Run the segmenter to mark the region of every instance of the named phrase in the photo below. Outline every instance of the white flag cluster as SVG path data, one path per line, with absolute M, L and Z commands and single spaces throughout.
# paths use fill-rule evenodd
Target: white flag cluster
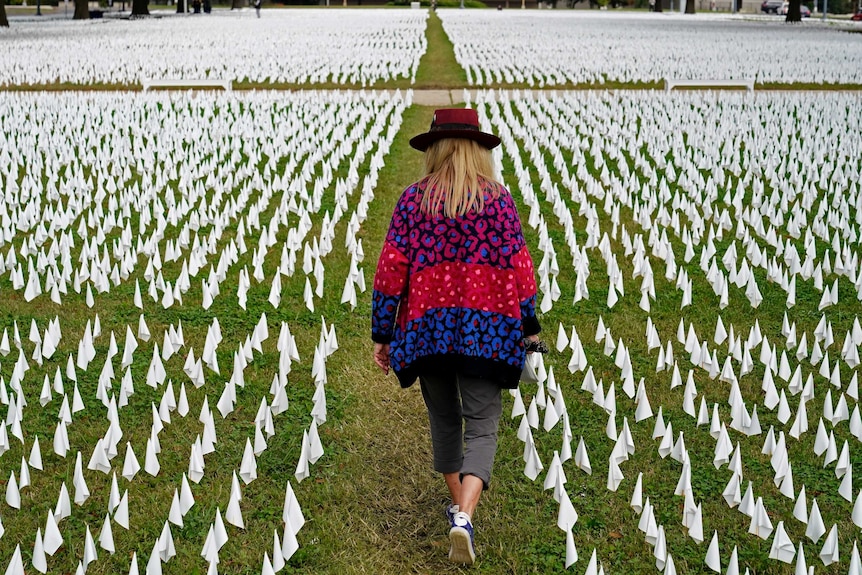
M 311 375 L 312 400 L 302 432 L 289 440 L 296 448 L 296 483 L 313 474 L 312 467 L 325 453 L 321 428 L 327 422 L 327 360 L 339 348 L 335 325 L 323 320 L 311 363 L 298 376 L 299 347 L 287 321 L 273 323 L 264 312 L 239 322 L 223 308 L 272 305 L 279 314 L 288 278 L 315 282 L 309 304 L 337 296 L 333 288 L 323 288 L 326 257 L 343 246 L 351 258 L 348 280 L 356 292 L 343 302 L 348 310 L 365 288 L 361 233 L 382 165 L 411 94 L 222 95 L 204 105 L 183 96 L 132 95 L 136 111 L 102 96 L 68 93 L 51 100 L 37 94 L 22 97 L 47 114 L 40 120 L 16 116 L 22 102 L 0 97 L 4 118 L 0 159 L 4 166 L 12 153 L 33 169 L 23 176 L 0 170 L 0 274 L 8 276 L 22 306 L 44 304 L 60 310 L 80 302 L 94 308 L 127 287 L 134 319 L 129 323 L 107 322 L 97 313 L 84 319 L 86 326 L 70 329 L 63 313 L 0 326 L 0 401 L 6 409 L 0 425 L 0 456 L 21 444 L 23 456 L 6 467 L 6 524 L 30 501 L 31 483 L 50 484 L 51 509 L 21 544 L 32 544 L 31 567 L 41 573 L 56 567 L 56 554 L 72 554 L 82 573 L 102 555 L 132 556 L 128 573 L 157 573 L 177 555 L 176 530 L 187 526 L 189 510 L 202 501 L 215 509 L 207 537 L 196 543 L 210 572 L 215 572 L 228 538 L 255 526 L 244 513 L 243 497 L 259 477 L 259 463 L 290 406 L 291 386 Z M 288 484 L 283 526 L 261 569 L 279 571 L 299 547 L 297 536 L 304 520 L 294 489 Z M 170 482 L 170 507 L 148 509 L 147 518 L 138 515 L 148 481 Z M 47 118 L 52 109 L 54 119 L 77 113 L 113 134 L 108 139 Z M 23 134 L 52 141 L 52 162 L 35 161 L 34 150 L 25 151 Z M 76 506 L 92 505 L 96 493 L 107 494 L 95 525 L 84 525 Z M 237 454 L 223 448 L 225 430 L 248 429 Z M 202 324 L 162 319 L 192 307 L 209 319 Z M 163 467 L 166 450 L 183 452 L 181 469 Z M 140 540 L 140 526 L 156 521 L 160 528 L 156 539 Z M 8 564 L 8 573 L 24 573 L 22 554 L 17 551 Z M 211 472 L 214 460 L 223 465 L 226 457 L 233 472 L 227 478 Z M 265 377 L 268 393 L 249 385 L 260 381 L 262 365 L 275 366 Z M 239 274 L 239 293 L 226 293 L 223 281 Z M 188 443 L 177 445 L 177 427 L 191 432 Z M 96 431 L 94 440 L 81 445 L 79 433 Z M 195 159 L 187 157 L 188 137 L 196 141 Z M 55 483 L 58 469 L 68 468 L 68 479 Z M 115 161 L 119 150 L 139 163 Z M 182 137 L 174 127 L 182 123 L 189 131 Z M 72 533 L 81 533 L 81 541 L 68 541 Z M 332 165 L 346 169 L 338 176 Z M 248 331 L 236 327 L 250 321 Z
M 637 95 L 614 99 L 603 93 L 568 96 L 480 92 L 476 97 L 482 121 L 502 137 L 502 151 L 515 169 L 506 173 L 527 207 L 526 222 L 538 235 L 537 270 L 540 308 L 547 314 L 567 300 L 560 293 L 573 294 L 574 315 L 598 292 L 608 314 L 547 331 L 561 360 L 546 368 L 544 356 L 528 355 L 525 384 L 513 392 L 512 418 L 520 418 L 517 435 L 524 443 L 524 473 L 531 482 L 542 476 L 559 507 L 557 526 L 566 532 L 566 568 L 577 559 L 575 525 L 580 517 L 566 489 L 565 462 L 592 475 L 591 450 L 582 436 L 573 455 L 572 442 L 582 421 L 602 418 L 608 443 L 606 487 L 611 493 L 624 490 L 659 572 L 676 573 L 671 544 L 677 532 L 703 544 L 712 519 L 703 503 L 718 497 L 738 513 L 750 537 L 771 541 L 769 558 L 807 568 L 801 541 L 790 537 L 800 523 L 824 566 L 839 563 L 853 575 L 859 575 L 859 552 L 839 549 L 839 522 L 862 524 L 862 492 L 854 494 L 852 452 L 862 436 L 857 371 L 862 334 L 858 315 L 833 311 L 835 305 L 862 301 L 862 273 L 857 246 L 862 224 L 862 159 L 838 165 L 825 162 L 802 169 L 802 158 L 791 151 L 781 174 L 767 155 L 759 151 L 746 127 L 756 123 L 775 135 L 804 131 L 817 141 L 861 145 L 862 135 L 835 119 L 832 134 L 771 111 L 772 99 L 680 95 L 658 101 Z M 659 523 L 658 497 L 650 499 L 656 475 L 630 466 L 636 448 L 634 426 L 651 420 L 656 465 L 675 475 L 681 526 Z M 809 479 L 812 459 L 834 469 L 834 479 L 806 487 L 839 496 L 844 505 L 831 505 L 824 514 L 794 474 L 805 467 Z M 739 574 L 738 550 L 753 543 L 737 539 L 729 556 L 721 554 L 719 530 L 714 529 L 703 560 L 711 570 Z M 676 291 L 681 310 L 672 323 L 651 315 L 657 298 Z M 631 337 L 632 317 L 619 321 L 613 314 L 626 297 L 643 313 L 643 335 Z M 693 479 L 726 467 L 728 474 L 723 492 L 699 492 Z M 752 321 L 742 326 L 721 320 L 730 305 L 744 308 Z M 852 107 L 849 99 L 839 95 L 818 104 L 840 116 Z M 792 501 L 792 517 L 766 506 L 774 492 Z M 706 304 L 718 312 L 715 324 L 702 325 L 702 315 L 686 313 Z M 797 287 L 823 293 L 813 304 L 797 302 Z M 799 109 L 808 103 L 801 96 L 781 95 L 781 105 Z M 750 473 L 753 457 L 766 462 L 773 476 Z M 672 401 L 653 409 L 658 384 Z M 577 401 L 579 416 L 588 405 L 591 417 L 570 418 L 567 408 Z M 638 119 L 637 127 L 620 131 L 618 118 Z M 564 264 L 557 257 L 559 237 L 571 258 Z M 690 135 L 687 143 L 666 136 L 680 129 Z M 779 313 L 759 313 L 767 297 Z M 557 431 L 549 446 L 536 431 Z M 730 141 L 744 143 L 745 154 L 727 148 Z M 759 451 L 748 446 L 758 437 L 765 438 Z M 584 397 L 574 398 L 574 376 Z M 547 467 L 539 454 L 554 452 Z M 720 114 L 721 124 L 703 121 Z M 585 324 L 596 330 L 584 339 Z M 701 467 L 705 455 L 713 470 Z
M 327 82 L 367 86 L 376 82 L 400 79 L 415 80 L 419 62 L 427 47 L 425 34 L 427 11 L 393 10 L 356 11 L 333 8 L 324 12 L 316 9 L 299 9 L 286 13 L 278 10 L 268 11 L 266 18 L 256 19 L 250 10 L 215 11 L 206 18 L 162 18 L 150 21 L 130 21 L 118 19 L 109 27 L 79 26 L 68 21 L 56 21 L 49 29 L 34 22 L 21 22 L 10 31 L 16 37 L 8 43 L 7 60 L 0 64 L 0 85 L 54 83 L 135 85 L 146 79 L 177 78 L 187 79 L 212 78 L 258 83 L 317 84 Z M 119 52 L 159 56 L 128 59 L 115 57 Z M 267 46 L 275 58 L 261 57 L 261 46 Z M 16 66 L 14 62 L 28 62 L 26 69 Z M 170 60 L 160 57 L 165 53 L 174 53 Z
M 751 14 L 737 16 L 744 24 L 726 13 L 714 14 L 699 12 L 696 18 L 655 18 L 653 14 L 630 12 L 625 13 L 565 11 L 454 11 L 439 11 L 446 33 L 454 45 L 457 62 L 466 70 L 469 84 L 479 86 L 496 83 L 525 83 L 531 87 L 552 87 L 567 84 L 590 84 L 601 86 L 608 82 L 653 82 L 665 79 L 745 79 L 775 83 L 811 82 L 860 84 L 862 72 L 855 64 L 862 55 L 862 48 L 851 38 L 843 38 L 828 29 L 808 30 L 812 50 L 822 42 L 836 45 L 837 57 L 822 61 L 783 58 L 751 58 L 762 50 L 763 37 L 768 36 L 777 51 L 792 49 L 801 38 L 791 30 L 777 28 L 774 22 L 751 22 Z M 706 59 L 689 49 L 694 44 L 711 46 L 721 57 Z M 564 54 L 568 57 L 548 57 L 548 54 Z

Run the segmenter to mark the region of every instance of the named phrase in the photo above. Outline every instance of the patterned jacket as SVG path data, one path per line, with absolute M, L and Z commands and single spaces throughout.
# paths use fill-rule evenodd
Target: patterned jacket
M 378 343 L 390 343 L 390 364 L 402 387 L 409 387 L 420 374 L 455 370 L 469 375 L 496 380 L 504 389 L 517 387 L 525 358 L 523 337 L 539 333 L 541 329 L 535 314 L 536 290 L 533 264 L 522 233 L 519 217 L 511 194 L 502 187 L 499 197 L 493 200 L 486 190 L 484 211 L 455 218 L 425 216 L 420 210 L 421 194 L 417 182 L 403 192 L 395 208 L 374 278 L 372 312 L 372 340 Z

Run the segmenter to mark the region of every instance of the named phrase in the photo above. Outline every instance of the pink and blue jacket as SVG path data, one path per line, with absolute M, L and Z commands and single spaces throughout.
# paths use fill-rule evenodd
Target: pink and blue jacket
M 536 290 L 533 264 L 523 236 L 518 214 L 511 194 L 504 187 L 496 200 L 486 191 L 484 211 L 454 218 L 426 216 L 420 209 L 421 191 L 417 182 L 405 189 L 395 208 L 374 278 L 372 310 L 372 338 L 376 343 L 390 343 L 390 364 L 402 387 L 410 387 L 419 375 L 453 370 L 469 375 L 495 380 L 504 388 L 517 387 L 526 355 L 522 339 L 541 331 L 535 312 Z

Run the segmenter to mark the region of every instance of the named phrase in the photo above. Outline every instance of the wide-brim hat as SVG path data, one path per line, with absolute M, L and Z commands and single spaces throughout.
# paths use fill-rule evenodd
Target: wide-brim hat
M 460 138 L 473 140 L 488 149 L 492 149 L 500 144 L 500 138 L 495 135 L 480 131 L 478 115 L 477 110 L 466 108 L 458 109 L 439 109 L 435 111 L 429 131 L 418 135 L 412 138 L 409 143 L 413 148 L 423 152 L 433 143 L 439 140 L 447 138 Z

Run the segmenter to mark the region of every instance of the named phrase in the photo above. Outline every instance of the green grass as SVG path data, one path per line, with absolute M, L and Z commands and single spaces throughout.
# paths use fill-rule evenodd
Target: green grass
M 455 60 L 454 47 L 443 29 L 439 16 L 434 12 L 430 12 L 426 32 L 428 47 L 420 62 L 416 77 L 415 89 L 452 89 L 466 86 L 466 73 Z

